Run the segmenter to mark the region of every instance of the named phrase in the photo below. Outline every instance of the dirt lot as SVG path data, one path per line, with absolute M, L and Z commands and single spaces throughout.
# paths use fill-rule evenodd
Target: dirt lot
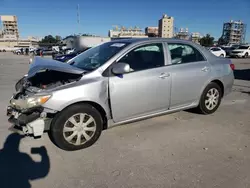
M 99 141 L 89 149 L 73 152 L 64 152 L 53 145 L 46 134 L 40 139 L 34 139 L 30 137 L 22 138 L 20 144 L 12 141 L 10 146 L 5 145 L 16 151 L 11 152 L 6 148 L 0 152 L 0 173 L 1 180 L 11 180 L 16 187 L 28 187 L 30 182 L 33 188 L 47 187 L 60 188 L 64 187 L 77 188 L 135 187 L 151 188 L 156 187 L 192 188 L 196 187 L 207 188 L 215 187 L 232 188 L 250 188 L 250 70 L 250 59 L 232 59 L 236 67 L 235 75 L 236 79 L 233 91 L 229 96 L 225 97 L 220 108 L 215 114 L 208 116 L 199 115 L 185 111 L 112 128 L 104 131 Z M 0 53 L 0 148 L 3 148 L 7 137 L 13 132 L 9 130 L 10 126 L 5 115 L 8 101 L 14 91 L 14 83 L 28 71 L 28 57 L 13 55 L 9 53 Z M 46 151 L 49 159 L 40 164 L 41 156 L 37 155 L 38 151 L 42 151 L 42 158 L 46 158 Z M 45 145 L 47 151 L 40 149 L 31 153 L 31 148 L 37 148 Z M 8 173 L 1 169 L 3 165 L 10 167 Z M 8 155 L 7 159 L 2 157 Z

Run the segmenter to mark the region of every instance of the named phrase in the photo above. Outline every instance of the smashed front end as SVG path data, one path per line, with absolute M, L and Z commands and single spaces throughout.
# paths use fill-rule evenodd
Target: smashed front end
M 18 81 L 15 87 L 17 92 L 11 97 L 9 106 L 7 108 L 7 116 L 9 116 L 9 122 L 15 125 L 16 128 L 20 128 L 24 133 L 28 135 L 32 135 L 36 137 L 42 135 L 44 131 L 49 130 L 52 119 L 56 115 L 57 111 L 43 107 L 43 105 L 51 98 L 53 94 L 52 90 L 61 86 L 67 84 L 78 81 L 82 76 L 82 74 L 78 72 L 74 72 L 71 70 L 65 71 L 52 62 L 51 67 L 41 66 L 40 62 L 36 64 L 38 65 L 33 65 L 28 74 Z

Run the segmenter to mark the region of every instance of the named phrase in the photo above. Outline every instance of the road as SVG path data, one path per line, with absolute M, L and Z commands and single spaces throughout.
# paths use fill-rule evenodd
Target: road
M 36 188 L 50 187 L 57 188 L 79 188 L 134 187 L 150 188 L 154 187 L 191 188 L 197 187 L 204 188 L 218 187 L 229 188 L 250 188 L 250 175 L 249 171 L 250 161 L 250 59 L 231 59 L 236 66 L 234 91 L 223 99 L 222 105 L 216 113 L 208 116 L 200 115 L 185 111 L 125 125 L 114 127 L 103 132 L 98 142 L 91 147 L 84 150 L 73 152 L 68 152 L 61 150 L 52 144 L 47 134 L 39 139 L 28 137 L 22 138 L 20 143 L 13 146 L 20 149 L 15 152 L 25 154 L 38 164 L 41 160 L 41 156 L 31 153 L 31 149 L 45 146 L 48 156 L 49 166 L 40 165 L 39 170 L 33 170 L 31 162 L 24 161 L 15 154 L 6 160 L 5 165 L 17 164 L 16 160 L 22 163 L 21 167 L 15 167 L 15 173 L 22 175 L 28 180 L 12 178 L 13 184 L 20 185 L 19 181 L 26 181 Z M 28 58 L 0 52 L 0 149 L 7 145 L 6 139 L 12 132 L 5 113 L 5 109 L 9 99 L 14 91 L 14 83 L 28 71 Z M 0 179 L 10 179 L 0 168 Z M 29 172 L 38 175 L 31 178 Z M 5 150 L 0 153 L 0 159 Z

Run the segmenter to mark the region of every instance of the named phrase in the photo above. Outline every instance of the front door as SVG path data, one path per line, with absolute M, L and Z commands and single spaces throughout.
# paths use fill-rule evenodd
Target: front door
M 121 76 L 111 76 L 109 79 L 109 86 L 111 106 L 113 118 L 115 122 L 122 121 L 166 110 L 169 107 L 171 79 L 170 74 L 166 70 L 164 58 L 164 49 L 162 43 L 158 43 L 152 44 L 153 43 L 141 46 L 140 46 L 133 49 L 120 59 L 118 63 L 121 62 L 129 64 L 132 71 Z

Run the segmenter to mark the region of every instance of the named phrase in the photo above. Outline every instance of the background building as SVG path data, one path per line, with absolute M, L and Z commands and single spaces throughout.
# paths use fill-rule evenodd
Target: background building
M 189 31 L 188 33 L 188 28 L 183 29 L 185 28 L 181 28 L 179 32 L 177 34 L 176 32 L 175 38 L 181 39 L 184 40 L 189 40 L 190 38 Z
M 201 42 L 199 42 L 201 37 L 201 34 L 197 32 L 195 32 L 191 34 L 191 41 L 198 44 Z
M 159 31 L 158 27 L 146 27 L 145 30 L 146 35 L 149 37 L 158 37 L 159 35 L 158 29 Z
M 112 38 L 143 38 L 147 37 L 143 31 L 138 27 L 131 28 L 133 27 L 127 28 L 123 26 L 121 27 L 115 26 L 115 28 L 111 30 L 109 30 L 109 37 Z
M 18 25 L 16 16 L 8 15 L 1 15 L 1 21 L 2 25 L 0 31 L 0 49 L 3 50 L 10 51 L 14 49 L 14 48 L 27 47 L 37 47 L 38 45 L 39 38 L 30 36 L 29 37 L 25 39 L 21 39 L 19 36 Z
M 19 37 L 18 27 L 17 22 L 17 17 L 15 16 L 7 16 L 3 15 L 2 17 L 1 15 L 2 28 L 3 26 L 2 31 L 2 38 L 9 39 L 18 39 Z
M 159 37 L 166 38 L 172 38 L 174 35 L 174 18 L 172 17 L 170 17 L 165 14 L 166 15 L 163 15 L 162 19 L 159 20 Z
M 245 24 L 241 21 L 235 21 L 231 20 L 230 22 L 227 22 L 223 24 L 222 40 L 227 44 L 238 44 L 245 43 L 246 28 L 246 24 Z

